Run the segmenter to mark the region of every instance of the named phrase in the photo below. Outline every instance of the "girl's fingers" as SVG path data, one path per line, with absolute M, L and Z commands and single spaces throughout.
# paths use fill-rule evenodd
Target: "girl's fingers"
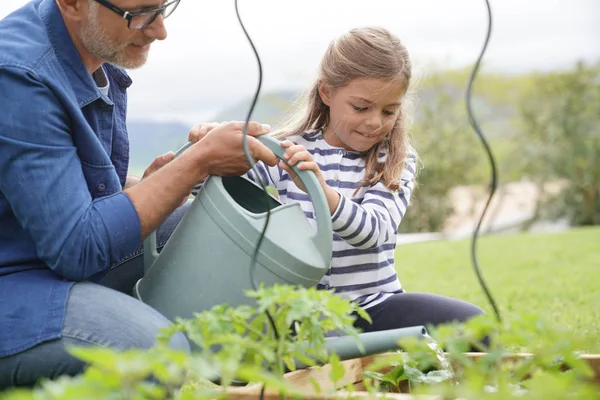
M 283 155 L 284 159 L 289 159 L 295 154 L 299 152 L 306 151 L 305 147 L 301 145 L 292 145 L 291 147 L 287 148 Z
M 280 161 L 279 164 L 280 167 L 289 174 L 292 179 L 296 179 L 297 175 L 296 174 L 291 167 L 287 165 L 284 161 Z
M 302 161 L 302 162 L 298 164 L 297 168 L 300 170 L 311 170 L 316 173 L 320 172 L 320 170 L 317 163 L 313 161 Z M 280 167 L 290 174 L 293 177 L 297 176 L 296 175 L 292 168 L 285 163 L 284 161 L 280 161 L 279 163 Z
M 313 161 L 312 157 L 308 151 L 304 150 L 296 153 L 291 156 L 288 160 L 289 165 L 294 165 L 300 161 L 307 162 Z
M 290 174 L 293 174 L 293 172 L 290 166 L 288 166 L 286 162 L 282 160 L 279 161 L 279 166 L 284 170 Z
M 288 148 L 294 145 L 294 143 L 288 140 L 282 140 L 280 143 L 281 146 L 285 148 Z
M 298 169 L 301 170 L 310 170 L 314 172 L 315 174 L 319 172 L 320 171 L 318 166 L 316 162 L 312 161 L 304 161 L 298 165 Z

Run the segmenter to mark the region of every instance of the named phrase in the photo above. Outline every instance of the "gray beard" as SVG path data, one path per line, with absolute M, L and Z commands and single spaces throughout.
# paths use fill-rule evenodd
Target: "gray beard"
M 91 10 L 88 20 L 88 24 L 81 30 L 81 40 L 83 45 L 89 53 L 106 62 L 125 69 L 135 69 L 140 67 L 146 63 L 147 59 L 146 53 L 137 58 L 127 58 L 125 49 L 131 43 L 119 44 L 112 40 L 102 26 L 97 22 L 96 13 Z

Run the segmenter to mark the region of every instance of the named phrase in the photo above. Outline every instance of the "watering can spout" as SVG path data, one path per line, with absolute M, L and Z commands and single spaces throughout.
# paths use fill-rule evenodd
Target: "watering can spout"
M 429 337 L 427 330 L 424 326 L 415 326 L 410 327 L 363 333 L 358 334 L 358 337 L 348 336 L 341 336 L 326 338 L 326 344 L 328 355 L 331 356 L 334 352 L 341 361 L 370 356 L 399 350 L 399 341 L 405 338 L 412 337 L 419 339 L 428 339 Z M 305 363 L 296 360 L 295 364 L 297 369 L 303 369 L 308 367 Z
M 411 327 L 403 328 L 372 332 L 362 333 L 358 335 L 358 344 L 356 338 L 349 336 L 334 337 L 326 339 L 328 351 L 331 355 L 334 351 L 341 360 L 363 357 L 382 353 L 399 349 L 398 341 L 408 337 L 425 338 L 428 336 L 427 331 L 424 326 L 415 326 Z

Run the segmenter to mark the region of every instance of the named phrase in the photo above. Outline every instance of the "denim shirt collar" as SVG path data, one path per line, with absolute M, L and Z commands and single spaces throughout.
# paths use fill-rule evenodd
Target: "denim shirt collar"
M 46 26 L 48 36 L 59 62 L 64 69 L 78 102 L 79 107 L 82 108 L 100 98 L 107 104 L 113 105 L 113 102 L 106 96 L 101 93 L 88 70 L 86 68 L 80 56 L 66 27 L 55 0 L 42 0 L 40 7 L 40 15 Z M 104 64 L 106 72 L 111 75 L 123 91 L 130 86 L 132 82 L 130 77 L 122 70 L 108 64 Z
M 105 62 L 104 67 L 107 73 L 110 74 L 122 90 L 126 89 L 132 84 L 132 80 L 127 73 L 123 70 Z

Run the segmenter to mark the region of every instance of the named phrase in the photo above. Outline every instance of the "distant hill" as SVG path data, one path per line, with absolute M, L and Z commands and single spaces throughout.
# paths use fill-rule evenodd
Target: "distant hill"
M 185 144 L 188 132 L 191 126 L 178 121 L 164 122 L 158 122 L 146 120 L 132 120 L 127 123 L 130 140 L 131 157 L 130 168 L 131 173 L 141 175 L 146 167 L 159 155 L 171 151 L 175 151 Z M 251 119 L 264 123 L 274 124 L 280 119 L 291 104 L 292 99 L 299 93 L 292 90 L 285 90 L 261 94 Z M 214 115 L 209 121 L 197 121 L 200 122 L 216 122 L 237 120 L 245 121 L 252 99 L 248 98 L 240 101 Z
M 284 113 L 288 110 L 296 96 L 301 93 L 293 90 L 283 90 L 281 91 L 269 92 L 261 93 L 256 106 L 253 112 L 251 119 L 264 123 L 274 124 L 280 120 Z M 251 105 L 252 97 L 248 97 L 217 113 L 213 119 L 216 121 L 228 121 L 232 120 L 245 121 L 247 117 L 249 109 Z
M 128 122 L 128 129 L 130 144 L 130 152 L 131 156 L 130 167 L 130 173 L 141 175 L 146 167 L 153 161 L 156 156 L 163 154 L 169 151 L 175 151 L 185 144 L 190 127 L 189 125 L 178 122 L 158 122 L 143 120 L 133 120 Z

